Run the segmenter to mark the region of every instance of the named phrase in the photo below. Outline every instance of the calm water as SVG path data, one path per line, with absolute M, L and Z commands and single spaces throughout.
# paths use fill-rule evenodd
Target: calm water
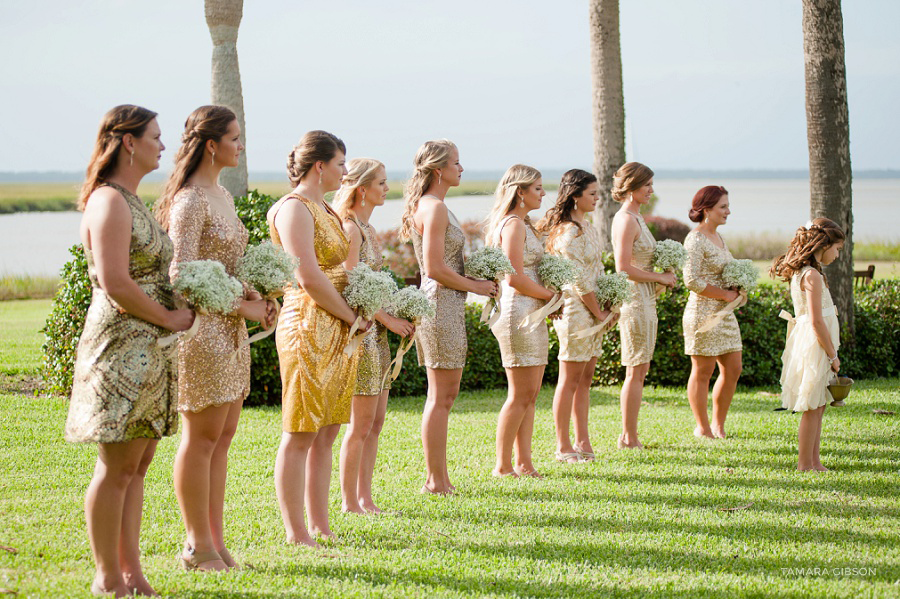
M 691 200 L 697 189 L 708 184 L 720 184 L 728 188 L 732 214 L 727 225 L 722 228 L 723 235 L 749 235 L 755 233 L 779 233 L 788 236 L 808 219 L 809 188 L 806 180 L 657 180 L 655 190 L 660 199 L 656 209 L 657 214 L 686 222 Z M 22 274 L 43 275 L 56 274 L 69 257 L 68 248 L 78 242 L 79 212 L 25 213 L 0 216 L 0 274 Z M 900 179 L 862 179 L 853 183 L 854 217 L 854 239 L 900 241 Z M 493 199 L 489 196 L 466 196 L 447 200 L 448 207 L 461 220 L 482 219 L 489 213 Z M 391 201 L 373 214 L 372 223 L 378 230 L 398 226 L 402 210 L 402 201 Z M 555 193 L 547 195 L 537 217 L 555 201 Z

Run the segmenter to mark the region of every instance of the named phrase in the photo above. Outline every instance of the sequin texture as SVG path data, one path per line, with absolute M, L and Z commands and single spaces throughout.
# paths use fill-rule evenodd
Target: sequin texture
M 656 310 L 656 284 L 652 282 L 633 282 L 632 299 L 623 305 L 619 322 L 621 346 L 621 363 L 625 366 L 635 366 L 650 362 L 653 356 L 657 335 L 658 316 Z M 629 215 L 638 221 L 641 232 L 632 245 L 632 265 L 642 270 L 652 271 L 653 254 L 656 242 L 642 217 Z

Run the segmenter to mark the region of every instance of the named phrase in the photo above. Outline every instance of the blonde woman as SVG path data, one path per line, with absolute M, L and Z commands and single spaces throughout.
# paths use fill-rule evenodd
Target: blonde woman
M 597 360 L 601 352 L 602 339 L 597 335 L 581 338 L 576 334 L 602 322 L 610 314 L 598 303 L 594 290 L 594 282 L 603 271 L 600 240 L 598 231 L 585 217 L 595 209 L 598 198 L 598 184 L 595 175 L 579 169 L 573 169 L 566 172 L 562 177 L 556 201 L 539 224 L 539 230 L 547 235 L 548 252 L 574 261 L 580 268 L 580 276 L 574 285 L 577 296 L 566 296 L 561 318 L 553 322 L 560 344 L 559 357 L 560 373 L 552 404 L 557 439 L 555 457 L 558 462 L 573 463 L 596 459 L 589 437 L 588 420 L 590 401 L 590 391 Z M 570 439 L 570 420 L 575 423 L 575 444 Z
M 623 429 L 617 443 L 619 448 L 638 449 L 644 448 L 638 439 L 637 424 L 644 383 L 654 352 L 657 334 L 656 283 L 672 288 L 676 282 L 675 274 L 669 272 L 659 273 L 653 272 L 652 261 L 656 242 L 640 213 L 640 208 L 649 202 L 653 192 L 653 170 L 635 161 L 621 166 L 614 176 L 613 198 L 623 204 L 613 219 L 612 238 L 617 272 L 626 272 L 634 286 L 632 298 L 622 306 L 620 320 L 621 362 L 627 369 L 620 397 Z
M 500 344 L 502 362 L 508 380 L 508 396 L 499 414 L 496 441 L 496 463 L 493 476 L 540 476 L 533 464 L 531 448 L 536 401 L 548 359 L 548 334 L 546 322 L 542 322 L 531 332 L 519 326 L 522 320 L 554 297 L 555 293 L 541 285 L 537 270 L 544 253 L 543 243 L 534 230 L 528 214 L 539 207 L 545 194 L 541 173 L 533 167 L 515 164 L 507 170 L 497 186 L 494 205 L 485 230 L 485 238 L 488 245 L 501 248 L 512 264 L 517 274 L 507 275 L 501 284 L 500 317 L 491 329 Z M 512 465 L 512 453 L 515 445 L 516 465 Z
M 400 233 L 401 240 L 412 240 L 421 273 L 421 289 L 435 304 L 436 316 L 421 322 L 416 342 L 419 364 L 426 367 L 428 389 L 421 430 L 427 473 L 422 493 L 451 494 L 455 488 L 450 482 L 446 457 L 448 420 L 450 411 L 457 396 L 467 352 L 465 317 L 465 300 L 467 292 L 493 297 L 497 295 L 498 285 L 491 281 L 472 279 L 464 275 L 463 250 L 465 237 L 457 219 L 447 208 L 444 199 L 449 188 L 459 185 L 463 170 L 456 145 L 448 140 L 428 141 L 420 147 L 415 158 L 415 170 L 405 189 L 405 204 Z
M 77 205 L 83 213 L 80 229 L 93 296 L 76 351 L 72 391 L 64 437 L 70 442 L 97 442 L 98 456 L 84 502 L 87 529 L 96 568 L 91 590 L 94 595 L 157 595 L 141 571 L 139 542 L 145 477 L 160 438 L 176 433 L 177 365 L 168 352 L 157 345 L 158 338 L 170 331 L 184 331 L 193 324 L 193 311 L 174 309 L 173 291 L 167 271 L 174 252 L 171 241 L 135 193 L 142 178 L 159 166 L 159 157 L 164 149 L 155 112 L 134 105 L 118 105 L 103 117 Z
M 324 200 L 325 193 L 338 189 L 346 171 L 344 143 L 326 131 L 311 131 L 304 135 L 288 156 L 288 176 L 295 189 L 275 203 L 268 211 L 267 218 L 273 243 L 299 259 L 295 273 L 299 288 L 287 286 L 284 293 L 284 306 L 279 316 L 276 337 L 282 382 L 282 437 L 275 463 L 275 485 L 288 543 L 316 546 L 310 534 L 330 538 L 335 536 L 329 527 L 328 498 L 332 466 L 332 448 L 341 425 L 350 421 L 352 395 L 355 388 L 359 351 L 348 356 L 343 352 L 349 340 L 350 327 L 357 317 L 341 295 L 348 281 L 343 264 L 349 254 L 350 246 L 340 218 Z M 366 331 L 371 323 L 363 319 L 362 330 Z M 304 509 L 309 527 L 304 522 Z
M 388 345 L 387 330 L 405 337 L 415 332 L 412 323 L 380 311 L 374 317 L 376 322 L 363 341 L 354 394 L 352 398 L 350 423 L 342 442 L 340 458 L 340 475 L 343 511 L 354 513 L 381 513 L 372 496 L 372 482 L 380 433 L 384 423 L 390 384 L 388 373 L 391 357 Z M 343 230 L 350 242 L 349 254 L 343 265 L 349 272 L 361 261 L 376 271 L 382 268 L 382 256 L 375 231 L 369 221 L 374 208 L 384 205 L 389 189 L 385 168 L 381 162 L 368 158 L 356 158 L 347 163 L 348 172 L 335 196 L 334 207 L 343 220 Z
M 183 567 L 190 570 L 220 570 L 235 567 L 236 563 L 225 546 L 223 520 L 228 453 L 250 385 L 250 351 L 245 345 L 235 360 L 228 359 L 247 338 L 246 319 L 263 323 L 268 328 L 274 323 L 275 307 L 249 288 L 230 314 L 198 314 L 199 324 L 196 336 L 179 344 L 179 387 L 178 408 L 182 415 L 183 433 L 175 460 L 174 483 L 186 531 L 186 538 L 181 558 Z M 155 208 L 157 218 L 174 242 L 174 257 L 169 274 L 174 281 L 182 263 L 198 260 L 214 260 L 223 264 L 230 275 L 234 275 L 247 246 L 248 232 L 237 216 L 231 194 L 217 182 L 223 168 L 237 166 L 242 147 L 238 119 L 228 107 L 211 105 L 198 108 L 187 117 L 180 147 L 175 158 L 175 167 Z

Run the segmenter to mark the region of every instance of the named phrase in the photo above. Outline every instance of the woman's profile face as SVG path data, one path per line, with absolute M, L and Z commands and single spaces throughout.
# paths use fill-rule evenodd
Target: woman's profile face
M 451 149 L 446 166 L 440 169 L 442 181 L 452 187 L 458 186 L 461 180 L 461 176 L 464 170 L 460 162 L 458 149 L 454 148 Z
M 377 207 L 383 205 L 386 200 L 387 194 L 390 188 L 387 182 L 385 167 L 379 167 L 376 173 L 375 178 L 369 186 L 365 188 L 365 201 L 370 202 Z
M 344 153 L 337 149 L 335 156 L 323 165 L 321 175 L 322 187 L 325 192 L 337 190 L 340 186 L 343 177 L 347 174 L 346 163 L 346 159 Z
M 581 194 L 575 198 L 576 208 L 585 213 L 594 211 L 599 198 L 599 182 L 591 182 Z
M 542 183 L 542 179 L 539 179 L 530 185 L 524 190 L 517 192 L 517 196 L 519 203 L 524 202 L 526 210 L 531 211 L 540 208 L 542 199 L 546 194 Z
M 133 146 L 134 152 L 133 163 L 142 166 L 144 171 L 149 172 L 158 168 L 161 154 L 165 147 L 161 139 L 161 131 L 156 118 L 153 118 L 147 125 L 141 137 L 133 137 Z
M 215 162 L 223 165 L 227 167 L 237 167 L 240 155 L 244 148 L 240 140 L 241 129 L 237 120 L 234 120 L 229 124 L 226 132 L 215 146 Z

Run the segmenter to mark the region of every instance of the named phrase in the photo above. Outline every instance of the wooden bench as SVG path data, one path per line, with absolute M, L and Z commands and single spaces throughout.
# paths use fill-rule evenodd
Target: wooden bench
M 874 279 L 875 265 L 869 265 L 866 270 L 858 271 L 854 271 L 854 288 L 864 287 L 872 283 Z

